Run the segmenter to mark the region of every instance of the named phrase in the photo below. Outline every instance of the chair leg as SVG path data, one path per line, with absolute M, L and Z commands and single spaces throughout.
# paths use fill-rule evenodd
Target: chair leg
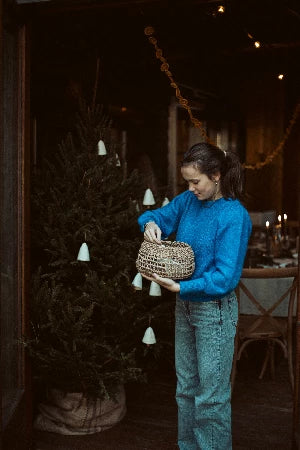
M 276 379 L 275 378 L 275 343 L 271 341 L 267 344 L 269 345 L 270 357 L 271 375 L 272 380 Z
M 259 377 L 259 379 L 262 379 L 266 370 L 270 357 L 270 351 L 268 343 L 267 342 L 267 347 L 265 359 L 264 359 L 261 371 Z
M 288 364 L 289 374 L 292 391 L 294 391 L 294 376 L 293 359 L 292 346 L 291 341 L 288 346 Z

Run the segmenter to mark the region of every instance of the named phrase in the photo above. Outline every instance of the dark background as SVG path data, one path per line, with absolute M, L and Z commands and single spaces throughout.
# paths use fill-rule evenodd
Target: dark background
M 295 0 L 234 0 L 219 2 L 210 0 L 196 1 L 75 1 L 69 2 L 51 0 L 23 6 L 25 13 L 32 21 L 32 61 L 31 106 L 32 116 L 37 119 L 37 158 L 41 160 L 46 155 L 55 151 L 57 144 L 74 125 L 79 96 L 91 102 L 95 83 L 97 59 L 101 65 L 98 81 L 97 101 L 106 105 L 116 128 L 128 130 L 128 146 L 127 153 L 129 168 L 134 167 L 142 153 L 148 155 L 155 169 L 159 182 L 163 184 L 167 183 L 167 146 L 168 106 L 175 93 L 165 75 L 160 69 L 160 63 L 155 57 L 154 49 L 144 34 L 144 27 L 150 25 L 154 27 L 158 43 L 170 65 L 170 69 L 184 96 L 200 105 L 202 109 L 199 118 L 231 118 L 239 123 L 239 152 L 243 161 L 245 154 L 244 140 L 245 126 L 241 105 L 245 80 L 258 80 L 268 74 L 275 78 L 279 72 L 285 74 L 284 82 L 286 124 L 299 97 L 300 85 L 300 3 Z M 295 177 L 293 164 L 284 171 Z M 225 5 L 225 14 L 217 13 L 219 4 Z M 260 49 L 255 49 L 253 40 L 259 40 L 262 45 Z

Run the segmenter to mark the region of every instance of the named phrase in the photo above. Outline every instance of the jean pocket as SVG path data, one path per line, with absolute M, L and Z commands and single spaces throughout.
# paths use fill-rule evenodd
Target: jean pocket
M 238 305 L 237 300 L 235 295 L 233 295 L 228 298 L 228 309 L 229 313 L 232 323 L 235 327 L 237 326 L 238 318 Z

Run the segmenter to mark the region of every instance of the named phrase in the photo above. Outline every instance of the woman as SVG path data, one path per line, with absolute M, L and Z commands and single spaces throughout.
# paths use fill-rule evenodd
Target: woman
M 178 445 L 181 450 L 205 450 L 214 449 L 227 450 L 232 448 L 231 429 L 231 393 L 230 378 L 234 348 L 234 340 L 238 315 L 238 308 L 234 290 L 239 281 L 251 231 L 251 223 L 248 213 L 239 200 L 242 193 L 242 167 L 236 155 L 230 152 L 224 152 L 211 144 L 200 143 L 194 145 L 184 156 L 181 167 L 181 172 L 188 185 L 188 190 L 177 196 L 168 204 L 162 208 L 143 213 L 138 220 L 145 239 L 151 242 L 161 243 L 161 238 L 167 238 L 171 233 L 176 232 L 176 240 L 190 244 L 195 253 L 195 272 L 189 279 L 176 282 L 170 279 L 160 277 L 155 274 L 151 277 L 143 275 L 147 278 L 155 281 L 168 290 L 177 293 L 175 337 L 175 357 L 177 381 L 176 398 L 178 409 Z

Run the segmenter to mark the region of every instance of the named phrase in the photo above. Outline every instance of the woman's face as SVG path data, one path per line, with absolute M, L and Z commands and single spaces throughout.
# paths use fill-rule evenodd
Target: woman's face
M 182 177 L 187 181 L 188 185 L 188 189 L 200 200 L 205 200 L 216 199 L 220 197 L 219 192 L 220 188 L 219 184 L 215 185 L 220 179 L 220 174 L 218 173 L 214 175 L 211 180 L 207 175 L 200 172 L 200 170 L 192 166 L 183 166 L 181 170 Z

